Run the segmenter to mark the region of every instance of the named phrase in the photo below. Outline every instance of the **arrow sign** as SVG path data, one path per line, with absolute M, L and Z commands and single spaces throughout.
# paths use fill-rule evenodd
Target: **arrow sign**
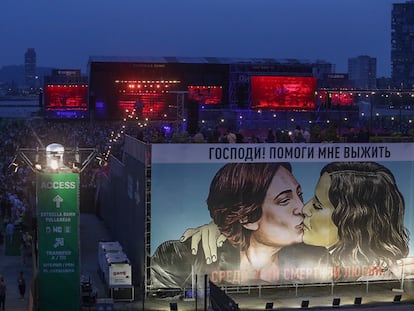
M 63 203 L 63 198 L 58 195 L 56 195 L 52 200 L 54 203 L 55 201 L 56 208 L 60 208 L 60 205 L 62 201 Z

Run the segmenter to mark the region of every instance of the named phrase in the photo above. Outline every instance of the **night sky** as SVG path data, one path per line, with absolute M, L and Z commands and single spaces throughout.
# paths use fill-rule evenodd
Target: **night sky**
M 406 2 L 395 0 L 207 0 L 203 1 L 193 0 L 74 0 L 68 1 L 32 0 L 2 0 L 0 4 L 0 66 L 23 64 L 25 51 L 30 47 L 36 49 L 38 66 L 86 70 L 89 56 L 156 56 L 273 58 L 283 60 L 289 58 L 312 61 L 322 60 L 336 64 L 336 72 L 347 72 L 347 58 L 365 55 L 377 58 L 377 77 L 390 76 L 391 66 L 390 57 L 391 17 L 392 3 Z

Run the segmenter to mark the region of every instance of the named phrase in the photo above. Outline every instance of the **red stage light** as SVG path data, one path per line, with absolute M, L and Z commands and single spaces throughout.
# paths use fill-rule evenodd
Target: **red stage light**
M 219 104 L 222 102 L 222 87 L 220 86 L 189 86 L 188 89 L 188 99 L 190 100 L 194 100 L 202 104 L 210 105 Z
M 314 110 L 315 104 L 316 78 L 310 77 L 276 76 L 251 76 L 251 105 L 252 109 L 264 109 L 287 110 Z

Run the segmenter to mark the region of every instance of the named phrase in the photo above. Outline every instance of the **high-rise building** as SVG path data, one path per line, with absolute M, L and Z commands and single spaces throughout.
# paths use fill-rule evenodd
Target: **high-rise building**
M 36 86 L 36 53 L 34 48 L 28 48 L 24 56 L 25 81 L 26 87 L 31 88 L 37 87 Z
M 391 51 L 392 77 L 393 85 L 398 88 L 411 89 L 414 87 L 414 1 L 408 1 L 404 3 L 394 3 L 392 11 L 391 32 Z
M 376 58 L 370 57 L 366 55 L 361 55 L 361 56 L 350 58 L 348 60 L 348 77 L 351 82 L 353 82 L 354 87 L 360 89 L 371 89 L 376 88 Z

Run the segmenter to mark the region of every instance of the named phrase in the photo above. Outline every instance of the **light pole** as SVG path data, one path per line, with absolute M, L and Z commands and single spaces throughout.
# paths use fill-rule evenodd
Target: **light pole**
M 97 154 L 96 150 L 91 148 L 81 149 L 77 148 L 66 150 L 61 144 L 53 143 L 44 148 L 28 149 L 19 149 L 13 161 L 17 165 L 19 158 L 28 165 L 36 175 L 36 193 L 37 237 L 36 241 L 37 247 L 37 254 L 34 274 L 38 294 L 35 298 L 35 303 L 41 311 L 63 310 L 64 311 L 79 310 L 81 306 L 80 271 L 79 206 L 79 196 L 80 182 L 79 175 L 90 162 L 95 159 Z M 80 163 L 83 153 L 85 160 Z

